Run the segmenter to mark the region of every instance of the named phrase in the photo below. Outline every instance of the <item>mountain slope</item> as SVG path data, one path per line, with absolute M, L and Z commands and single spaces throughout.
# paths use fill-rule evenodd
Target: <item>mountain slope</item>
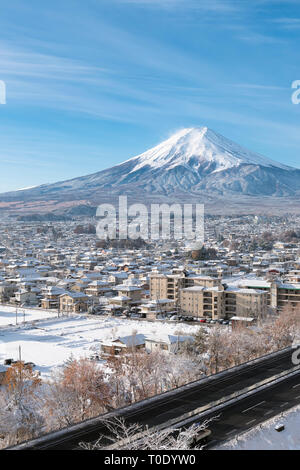
M 300 195 L 300 170 L 284 165 L 261 156 L 246 149 L 205 127 L 181 130 L 157 146 L 112 168 L 90 175 L 54 184 L 44 185 L 0 195 L 0 202 L 52 200 L 56 205 L 74 201 L 96 204 L 122 193 L 137 199 L 163 196 L 181 199 L 205 197 L 232 198 L 238 196 L 267 196 L 288 197 Z

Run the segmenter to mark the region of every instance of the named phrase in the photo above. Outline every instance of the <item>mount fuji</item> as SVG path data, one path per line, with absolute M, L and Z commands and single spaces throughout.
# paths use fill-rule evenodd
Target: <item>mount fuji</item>
M 76 206 L 95 206 L 101 202 L 112 200 L 119 195 L 128 195 L 132 200 L 143 201 L 147 200 L 178 201 L 218 202 L 223 205 L 225 201 L 237 202 L 237 196 L 243 204 L 249 204 L 255 200 L 257 204 L 267 198 L 287 200 L 300 197 L 300 170 L 274 161 L 246 149 L 206 127 L 182 129 L 155 147 L 114 167 L 89 175 L 53 184 L 44 185 L 12 192 L 0 194 L 0 208 L 30 210 L 38 207 L 47 210 L 61 210 Z

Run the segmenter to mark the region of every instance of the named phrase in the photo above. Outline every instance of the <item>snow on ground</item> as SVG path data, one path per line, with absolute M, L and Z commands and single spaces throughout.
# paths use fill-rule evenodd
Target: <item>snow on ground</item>
M 79 315 L 67 318 L 53 319 L 38 322 L 34 325 L 29 325 L 0 329 L 0 365 L 7 358 L 17 359 L 19 349 L 21 345 L 22 360 L 31 361 L 37 365 L 36 370 L 40 370 L 42 377 L 49 377 L 53 368 L 62 364 L 69 358 L 71 354 L 75 357 L 90 357 L 95 351 L 99 351 L 99 341 L 132 334 L 134 331 L 149 336 L 161 336 L 162 332 L 166 334 L 175 334 L 180 331 L 186 334 L 193 334 L 199 329 L 199 325 L 195 326 L 184 324 L 172 324 L 160 321 L 154 322 L 138 321 L 113 317 L 84 317 Z
M 220 446 L 216 449 L 231 450 L 300 450 L 300 405 L 290 410 L 277 416 L 254 428 L 248 432 L 239 436 Z M 286 427 L 283 431 L 279 432 L 275 430 L 275 425 L 282 424 Z
M 45 318 L 53 318 L 57 317 L 57 313 L 50 310 L 47 310 L 24 307 L 17 307 L 17 320 L 18 324 L 24 323 L 24 311 L 25 313 L 25 322 L 33 321 Z M 0 327 L 11 325 L 16 325 L 16 307 L 0 305 Z

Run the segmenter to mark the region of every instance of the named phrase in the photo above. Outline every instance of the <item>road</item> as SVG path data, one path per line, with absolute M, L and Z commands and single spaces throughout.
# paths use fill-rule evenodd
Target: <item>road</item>
M 244 368 L 236 368 L 198 381 L 171 392 L 167 392 L 130 407 L 118 410 L 117 413 L 129 422 L 134 422 L 150 426 L 156 426 L 181 416 L 198 408 L 209 404 L 262 381 L 294 367 L 291 360 L 292 349 L 281 351 L 276 355 L 267 356 L 256 362 L 249 363 Z M 15 449 L 31 449 L 64 450 L 78 448 L 79 442 L 95 442 L 100 435 L 107 432 L 102 418 L 96 418 L 51 434 L 22 445 L 16 446 Z M 224 440 L 236 431 L 245 430 L 245 426 L 255 425 L 254 419 L 258 421 L 258 409 L 254 411 L 250 410 L 243 414 L 239 407 L 248 408 L 248 399 L 251 407 L 252 400 L 248 398 L 246 406 L 236 402 L 237 409 L 233 406 L 228 408 L 219 421 L 213 424 L 213 440 Z M 293 406 L 294 402 L 286 398 L 287 405 L 282 406 L 274 404 L 274 415 L 284 410 L 284 406 Z M 254 405 L 262 401 L 267 402 L 267 400 L 254 400 Z M 284 390 L 285 384 L 279 386 Z M 300 404 L 300 388 L 298 398 Z M 272 409 L 268 407 L 266 413 Z M 264 419 L 268 418 L 267 414 Z
M 212 430 L 212 438 L 207 447 L 212 448 L 218 444 L 252 428 L 300 403 L 300 370 L 297 375 L 286 380 L 282 383 L 275 384 L 267 389 L 226 407 L 220 414 L 218 419 L 211 422 L 208 428 Z M 216 413 L 212 413 L 206 416 L 206 419 L 216 416 Z

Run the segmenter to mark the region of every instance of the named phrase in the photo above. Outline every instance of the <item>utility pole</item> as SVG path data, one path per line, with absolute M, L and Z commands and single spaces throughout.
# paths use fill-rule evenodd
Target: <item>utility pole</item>
M 18 317 L 17 314 L 18 316 L 18 311 L 16 307 L 16 326 L 18 323 Z
M 21 360 L 22 361 L 21 351 L 21 347 L 19 344 L 19 365 L 20 381 L 22 387 L 23 383 L 23 369 L 22 364 Z

